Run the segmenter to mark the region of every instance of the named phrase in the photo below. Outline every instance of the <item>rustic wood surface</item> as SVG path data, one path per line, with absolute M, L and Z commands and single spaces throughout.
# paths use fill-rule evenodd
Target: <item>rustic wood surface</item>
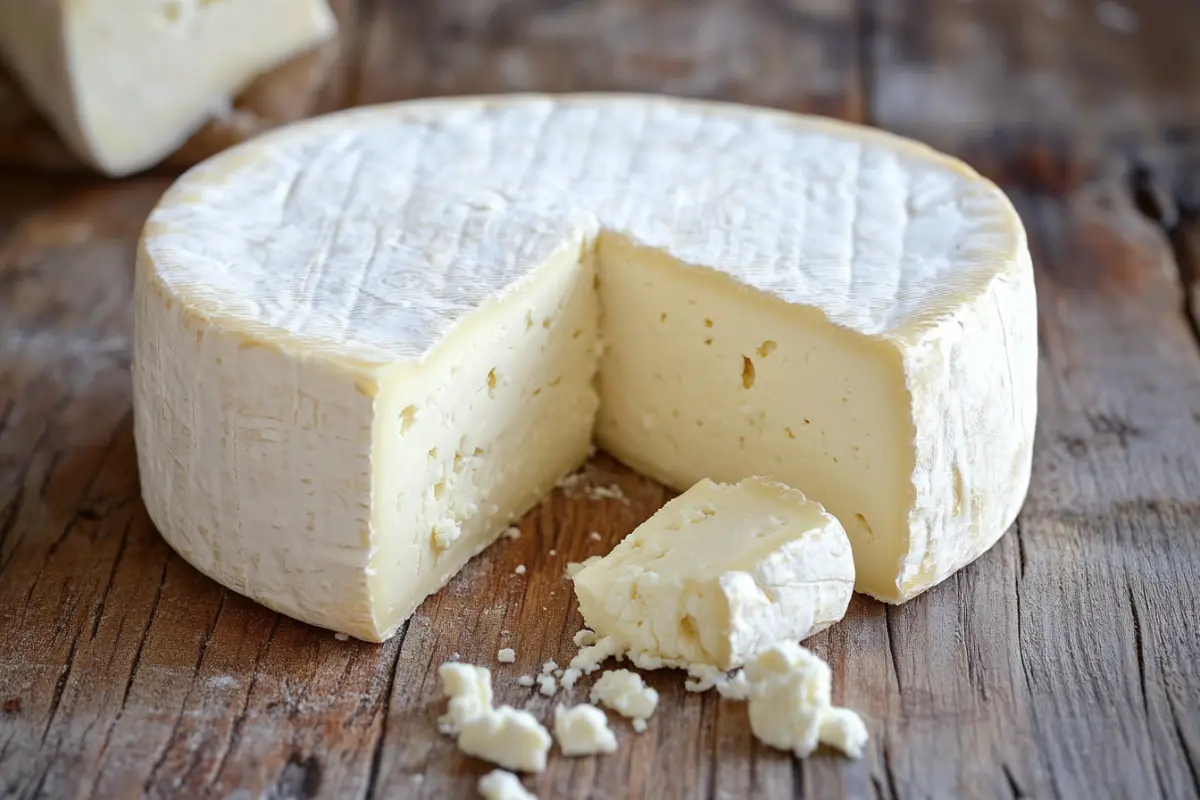
M 1041 334 L 1040 413 L 1032 487 L 1019 521 L 993 550 L 934 590 L 898 608 L 856 596 L 845 621 L 808 641 L 835 669 L 835 700 L 865 714 L 873 737 L 858 762 L 823 751 L 801 762 L 755 743 L 741 703 L 685 693 L 676 673 L 647 673 L 663 700 L 645 735 L 614 719 L 621 749 L 610 757 L 552 760 L 547 772 L 524 781 L 542 797 L 1191 798 L 1200 796 L 1200 166 L 1200 3 L 1173 0 L 1119 3 L 1087 0 L 631 0 L 604 2 L 549 0 L 338 0 L 341 55 L 314 96 L 315 109 L 425 95 L 517 90 L 624 89 L 723 98 L 834 115 L 904 132 L 963 156 L 1009 189 L 1030 229 L 1037 270 Z M 564 571 L 566 563 L 605 550 L 665 501 L 666 491 L 601 455 L 590 467 L 589 483 L 621 486 L 628 502 L 558 490 L 521 522 L 522 538 L 499 543 L 425 604 L 393 640 L 381 646 L 347 641 L 272 613 L 200 576 L 163 544 L 140 503 L 130 417 L 129 355 L 131 270 L 138 227 L 171 175 L 149 175 L 120 182 L 14 174 L 0 177 L 0 797 L 468 798 L 487 765 L 462 755 L 435 728 L 441 710 L 435 667 L 453 654 L 494 668 L 498 697 L 548 719 L 554 702 L 514 683 L 548 659 L 569 660 L 580 621 Z M 497 665 L 495 652 L 514 646 L 517 664 Z

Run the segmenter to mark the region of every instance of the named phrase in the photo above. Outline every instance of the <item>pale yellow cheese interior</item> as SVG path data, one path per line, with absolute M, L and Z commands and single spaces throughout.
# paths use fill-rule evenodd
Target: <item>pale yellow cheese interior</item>
M 891 345 L 831 326 L 818 311 L 797 308 L 743 287 L 725 275 L 685 265 L 655 250 L 636 247 L 619 234 L 603 233 L 593 241 L 566 246 L 525 284 L 468 317 L 419 367 L 396 367 L 379 385 L 376 398 L 372 585 L 377 630 L 391 630 L 511 523 L 548 494 L 556 480 L 583 462 L 591 439 L 630 466 L 682 492 L 704 477 L 728 483 L 756 474 L 800 488 L 838 516 L 854 546 L 859 589 L 884 598 L 898 598 L 895 581 L 911 502 L 912 428 L 899 356 Z

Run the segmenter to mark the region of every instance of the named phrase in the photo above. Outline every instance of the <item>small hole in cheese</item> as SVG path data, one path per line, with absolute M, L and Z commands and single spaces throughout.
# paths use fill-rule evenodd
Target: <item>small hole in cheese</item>
M 666 319 L 667 321 L 667 316 L 668 316 L 666 312 L 662 312 L 660 318 L 660 323 L 665 323 Z
M 428 458 L 431 460 L 435 460 L 438 455 L 438 451 L 436 447 L 432 447 L 428 452 Z
M 713 320 L 710 318 L 705 318 L 704 323 L 705 327 L 708 328 L 712 328 L 713 326 Z
M 784 431 L 788 438 L 792 439 L 796 438 L 794 433 L 790 427 L 785 427 Z
M 765 358 L 771 354 L 776 349 L 777 345 L 774 340 L 765 340 L 757 350 L 757 352 L 760 358 Z
M 742 384 L 744 388 L 749 389 L 754 385 L 755 379 L 755 369 L 753 363 L 750 358 L 743 356 Z
M 183 14 L 183 4 L 178 0 L 169 0 L 163 4 L 161 11 L 161 15 L 167 22 L 174 23 L 179 21 Z
M 713 342 L 713 338 L 711 337 L 707 337 L 703 343 L 707 346 L 711 346 Z
M 495 390 L 497 381 L 494 367 L 488 374 L 486 380 L 489 393 Z
M 543 328 L 548 330 L 551 326 L 551 322 L 550 318 L 546 317 L 547 318 L 543 318 L 542 325 Z
M 403 434 L 407 432 L 415 422 L 416 410 L 416 406 L 410 405 L 401 411 L 400 418 L 400 433 Z
M 447 487 L 447 481 L 442 478 L 434 487 L 434 496 L 435 500 L 440 500 L 443 496 Z
M 533 320 L 531 312 L 527 312 L 525 320 L 525 330 L 528 331 L 533 328 Z
M 873 536 L 873 531 L 870 525 L 864 515 L 860 513 L 855 513 L 855 519 L 868 536 Z

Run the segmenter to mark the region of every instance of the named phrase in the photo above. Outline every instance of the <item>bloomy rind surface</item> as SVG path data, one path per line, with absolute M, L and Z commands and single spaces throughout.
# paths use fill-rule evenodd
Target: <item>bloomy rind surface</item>
M 782 307 L 808 310 L 836 329 L 890 351 L 907 392 L 893 404 L 912 445 L 904 519 L 870 576 L 859 556 L 875 534 L 868 528 L 851 531 L 855 510 L 826 504 L 851 532 L 862 590 L 893 603 L 913 597 L 986 551 L 1014 519 L 1028 486 L 1036 399 L 1036 304 L 1025 234 L 1011 204 L 997 188 L 960 162 L 914 142 L 859 126 L 749 107 L 628 95 L 515 95 L 418 101 L 349 111 L 286 128 L 239 146 L 191 170 L 171 187 L 148 219 L 140 245 L 135 302 L 135 427 L 146 507 L 170 544 L 205 573 L 283 613 L 371 640 L 385 638 L 400 622 L 377 598 L 379 544 L 371 520 L 388 502 L 368 480 L 380 450 L 360 428 L 385 407 L 391 385 L 439 357 L 437 349 L 483 307 L 524 291 L 539 265 L 572 246 L 590 252 L 625 241 L 698 272 L 729 271 L 741 289 Z M 626 461 L 680 490 L 696 478 L 629 456 Z M 229 436 L 245 422 L 264 446 L 247 462 L 245 442 Z M 480 532 L 450 559 L 457 565 L 492 540 Z M 266 388 L 260 377 L 271 369 L 294 378 Z M 214 455 L 204 436 L 227 449 Z

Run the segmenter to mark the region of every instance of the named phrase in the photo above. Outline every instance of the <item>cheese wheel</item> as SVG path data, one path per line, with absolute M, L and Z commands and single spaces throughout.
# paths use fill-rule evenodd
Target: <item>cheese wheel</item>
M 681 492 L 704 478 L 731 484 L 753 474 L 798 488 L 838 518 L 853 546 L 857 590 L 894 603 L 916 596 L 984 553 L 1014 520 L 1028 488 L 1036 411 L 1036 300 L 1023 224 L 1002 191 L 966 166 L 917 143 L 859 126 L 758 108 L 630 95 L 507 96 L 416 101 L 352 110 L 288 127 L 240 145 L 192 169 L 167 191 L 147 220 L 135 280 L 134 405 L 138 455 L 146 507 L 167 541 L 202 572 L 290 616 L 370 640 L 388 638 L 415 608 L 583 461 L 593 441 L 635 469 Z

